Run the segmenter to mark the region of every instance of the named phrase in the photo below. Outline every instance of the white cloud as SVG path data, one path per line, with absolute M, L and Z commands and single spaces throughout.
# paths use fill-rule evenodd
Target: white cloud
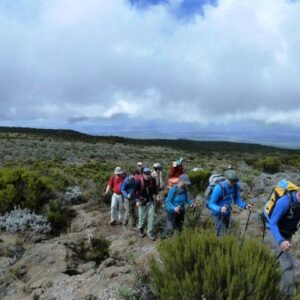
M 0 32 L 1 36 L 0 53 L 0 107 L 2 120 L 47 120 L 48 124 L 64 120 L 114 118 L 123 113 L 136 120 L 142 115 L 149 118 L 197 123 L 201 125 L 214 122 L 226 124 L 232 122 L 254 121 L 269 124 L 297 124 L 300 114 L 300 58 L 299 54 L 300 44 L 300 3 L 283 0 L 220 0 L 217 7 L 205 6 L 205 17 L 199 16 L 189 22 L 177 19 L 162 5 L 143 10 L 133 8 L 124 0 L 71 0 L 55 0 L 51 1 L 34 1 L 22 2 L 11 11 L 1 6 L 0 17 Z M 29 6 L 33 12 L 28 18 L 24 12 Z M 172 6 L 178 6 L 180 0 L 172 1 Z

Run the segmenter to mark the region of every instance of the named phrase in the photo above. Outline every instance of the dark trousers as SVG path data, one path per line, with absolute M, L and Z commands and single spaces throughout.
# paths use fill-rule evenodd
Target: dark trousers
M 212 215 L 213 221 L 214 221 L 216 234 L 219 236 L 222 236 L 226 234 L 227 233 L 230 221 L 230 217 L 228 216 L 224 216 L 222 219 L 222 215 L 216 215 L 218 216 Z
M 169 236 L 173 235 L 175 227 L 177 230 L 182 231 L 183 227 L 185 211 L 181 209 L 180 213 L 172 212 L 167 211 L 167 231 Z

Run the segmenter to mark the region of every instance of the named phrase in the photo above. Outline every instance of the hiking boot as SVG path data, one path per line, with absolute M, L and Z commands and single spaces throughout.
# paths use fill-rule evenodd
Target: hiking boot
M 111 220 L 109 224 L 112 225 L 110 226 L 116 225 L 116 221 L 115 220 Z
M 144 231 L 143 228 L 139 229 L 139 235 L 141 238 L 145 237 L 146 233 L 145 235 Z
M 151 235 L 148 235 L 148 237 L 151 241 L 155 241 L 156 237 L 155 239 L 155 236 Z

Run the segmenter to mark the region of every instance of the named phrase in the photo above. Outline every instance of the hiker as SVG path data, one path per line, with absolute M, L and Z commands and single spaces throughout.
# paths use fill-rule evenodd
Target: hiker
M 123 171 L 121 167 L 116 167 L 114 171 L 114 176 L 110 177 L 106 190 L 104 194 L 105 195 L 109 194 L 110 192 L 114 193 L 112 194 L 111 203 L 111 216 L 110 225 L 116 225 L 117 223 L 117 214 L 119 211 L 119 219 L 118 217 L 119 224 L 122 224 L 123 220 L 124 212 L 124 203 L 123 196 L 121 190 L 121 186 L 124 181 Z
M 135 176 L 139 175 L 140 172 L 136 170 L 133 170 L 129 176 L 125 178 L 125 179 L 122 185 L 121 190 L 124 198 L 124 202 L 125 212 L 123 224 L 127 226 L 128 222 L 130 227 L 134 227 L 135 226 L 136 218 L 135 207 L 136 209 L 136 202 L 135 185 L 136 181 Z
M 222 236 L 226 234 L 229 226 L 232 207 L 232 202 L 233 202 L 243 209 L 252 209 L 253 205 L 251 204 L 247 204 L 241 199 L 240 192 L 240 186 L 238 182 L 238 177 L 236 171 L 232 170 L 228 170 L 224 172 L 225 180 L 219 182 L 215 186 L 213 190 L 210 198 L 208 202 L 208 207 L 211 211 L 212 218 L 215 224 L 215 229 L 218 236 Z
M 182 174 L 179 178 L 178 184 L 172 187 L 169 192 L 166 200 L 167 220 L 167 231 L 169 236 L 173 235 L 175 227 L 180 231 L 182 231 L 184 221 L 185 211 L 185 202 L 188 203 L 191 208 L 195 208 L 196 204 L 189 199 L 187 191 L 187 186 L 191 184 L 189 178 L 186 174 Z
M 296 283 L 293 258 L 290 248 L 292 247 L 291 241 L 292 237 L 297 231 L 300 220 L 300 188 L 284 180 L 280 182 L 275 189 L 279 186 L 279 190 L 274 190 L 274 194 L 283 191 L 286 193 L 273 202 L 273 207 L 267 206 L 271 204 L 269 201 L 266 206 L 264 213 L 267 228 L 266 239 L 271 248 L 276 254 L 283 273 L 281 281 L 281 289 L 287 300 L 288 298 L 294 296 L 296 291 Z M 291 185 L 293 191 L 290 190 Z
M 165 198 L 166 198 L 172 186 L 177 185 L 179 181 L 179 176 L 181 176 L 184 172 L 183 163 L 184 165 L 185 159 L 181 158 L 180 159 L 174 162 L 173 163 L 171 167 L 167 178 L 164 194 Z
M 156 185 L 159 191 L 162 191 L 164 188 L 163 174 L 162 169 L 162 165 L 159 163 L 154 163 L 153 168 L 154 169 L 151 174 L 151 176 L 155 179 L 156 183 Z
M 144 164 L 142 162 L 138 162 L 137 164 L 137 168 L 140 170 L 140 174 L 144 173 L 143 172 Z
M 136 181 L 135 189 L 135 193 L 137 193 L 137 198 L 136 205 L 138 208 L 138 214 L 139 218 L 138 225 L 139 233 L 140 237 L 144 237 L 146 235 L 144 231 L 146 220 L 147 218 L 147 235 L 150 240 L 155 240 L 153 229 L 155 214 L 155 198 L 158 192 L 155 179 L 151 177 L 151 171 L 149 168 L 145 167 L 143 170 L 142 178 Z
M 170 169 L 169 174 L 169 178 L 177 178 L 181 175 L 184 174 L 184 165 L 185 159 L 181 158 L 180 159 L 174 162 L 173 163 Z

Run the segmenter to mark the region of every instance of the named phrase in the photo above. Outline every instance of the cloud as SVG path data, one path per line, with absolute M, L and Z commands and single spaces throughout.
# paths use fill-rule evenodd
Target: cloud
M 220 0 L 217 5 L 209 5 L 205 0 L 192 16 L 183 20 L 179 12 L 185 13 L 183 1 L 155 1 L 157 5 L 150 5 L 141 9 L 124 0 L 55 0 L 51 1 L 33 0 L 3 1 L 0 5 L 0 112 L 1 123 L 30 125 L 38 123 L 50 126 L 63 123 L 85 122 L 98 120 L 99 124 L 105 120 L 113 120 L 123 115 L 133 124 L 140 119 L 159 122 L 189 123 L 200 128 L 214 124 L 225 127 L 246 122 L 269 125 L 276 124 L 299 126 L 300 112 L 300 58 L 299 54 L 300 44 L 299 28 L 300 24 L 300 3 L 283 0 Z

